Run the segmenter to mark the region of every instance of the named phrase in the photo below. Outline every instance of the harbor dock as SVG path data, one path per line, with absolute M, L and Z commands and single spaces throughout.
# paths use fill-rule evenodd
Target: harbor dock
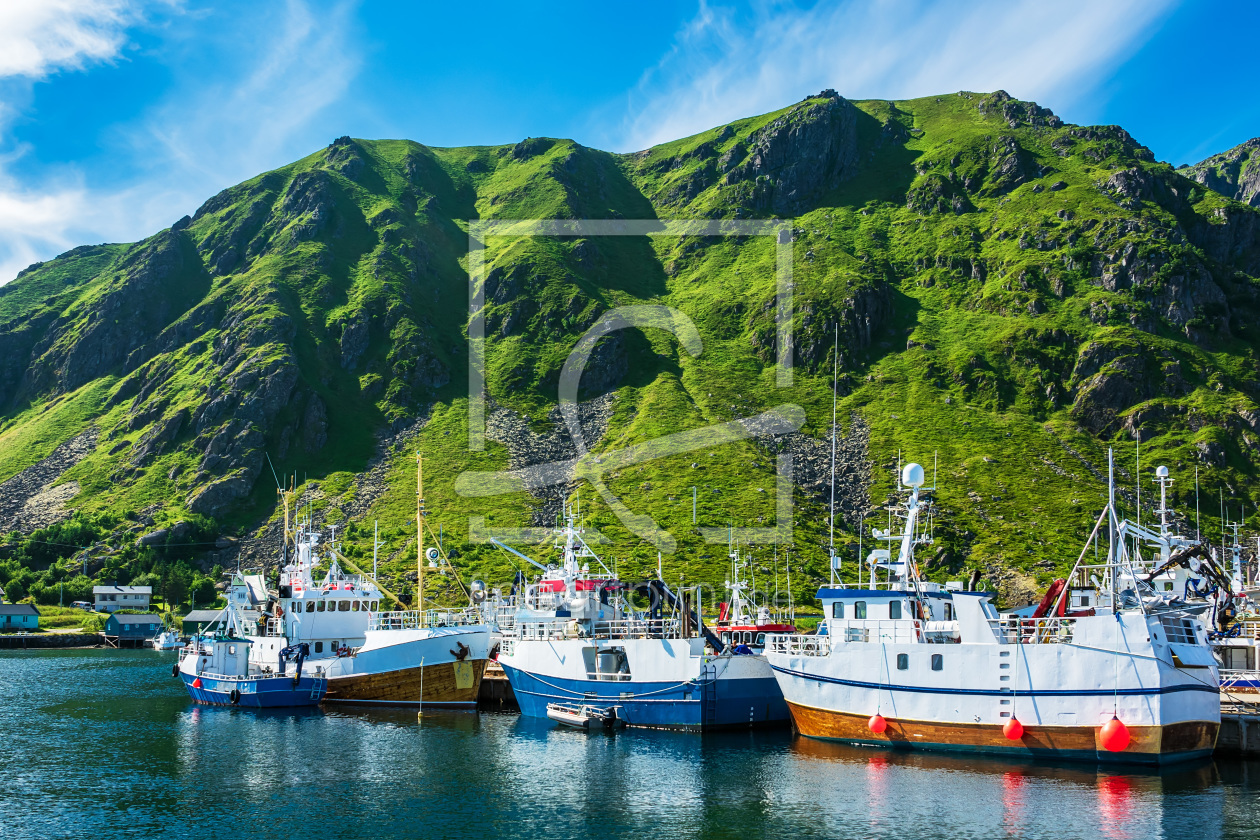
M 1260 704 L 1242 703 L 1223 703 L 1221 711 L 1221 724 L 1214 754 L 1220 756 L 1252 758 L 1260 756 Z
M 478 699 L 479 707 L 490 707 L 497 708 L 507 705 L 514 706 L 516 702 L 508 677 L 500 664 L 493 660 L 487 663 L 481 682 Z

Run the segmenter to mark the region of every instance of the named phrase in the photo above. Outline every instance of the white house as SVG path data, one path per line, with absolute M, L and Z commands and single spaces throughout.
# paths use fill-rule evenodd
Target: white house
M 92 587 L 96 612 L 114 612 L 122 609 L 148 611 L 153 588 L 149 586 L 127 586 L 106 585 Z

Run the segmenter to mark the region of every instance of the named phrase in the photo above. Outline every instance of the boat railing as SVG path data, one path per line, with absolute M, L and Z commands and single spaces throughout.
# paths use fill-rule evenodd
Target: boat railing
M 1252 670 L 1238 670 L 1221 668 L 1219 672 L 1219 684 L 1222 691 L 1236 688 L 1243 684 L 1248 688 L 1260 682 L 1260 671 Z
M 925 637 L 923 623 L 915 619 L 830 619 L 828 623 L 828 633 L 835 642 L 856 643 L 906 643 L 929 642 Z
M 605 639 L 652 638 L 676 639 L 682 637 L 680 620 L 674 619 L 650 619 L 628 618 L 594 623 L 593 637 Z
M 478 610 L 473 607 L 464 609 L 415 611 L 374 612 L 369 615 L 368 630 L 408 630 L 413 629 L 476 625 L 484 622 Z
M 831 637 L 824 635 L 794 635 L 772 634 L 767 637 L 768 651 L 772 653 L 806 656 L 828 656 L 831 648 Z
M 988 620 L 1000 643 L 1007 644 L 1045 644 L 1070 643 L 1073 638 L 1076 619 L 1064 617 L 1045 617 L 1035 618 L 1007 614 Z
M 516 624 L 511 635 L 518 640 L 558 640 L 580 638 L 607 639 L 661 638 L 668 639 L 682 638 L 681 625 L 677 619 L 630 618 L 596 622 L 589 632 L 583 623 L 570 618 L 550 619 L 521 621 Z

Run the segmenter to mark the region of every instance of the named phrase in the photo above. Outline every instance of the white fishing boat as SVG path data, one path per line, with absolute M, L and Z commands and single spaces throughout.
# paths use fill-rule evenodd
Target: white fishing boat
M 346 572 L 342 566 L 350 561 L 336 549 L 335 537 L 320 558 L 320 535 L 303 522 L 290 532 L 290 495 L 284 492 L 286 541 L 278 591 L 252 639 L 251 660 L 264 666 L 275 661 L 281 650 L 301 642 L 310 646 L 310 666 L 328 681 L 327 702 L 411 704 L 458 708 L 474 708 L 489 652 L 491 628 L 483 620 L 479 606 L 485 595 L 484 586 L 471 586 L 467 608 L 424 608 L 424 562 L 431 552 L 433 562 L 443 559 L 440 548 L 424 549 L 427 526 L 418 457 L 417 544 L 417 611 L 392 611 L 381 609 L 388 593 L 370 576 Z M 234 597 L 257 602 L 261 580 L 242 580 L 231 588 Z M 328 571 L 318 579 L 313 570 L 326 559 Z
M 559 566 L 545 566 L 518 552 L 508 549 L 543 571 L 541 577 L 518 596 L 518 606 L 510 627 L 504 627 L 499 658 L 523 715 L 547 718 L 549 705 L 618 707 L 618 718 L 630 726 L 702 730 L 787 724 L 787 708 L 765 658 L 724 643 L 700 623 L 688 597 L 678 597 L 660 580 L 638 586 L 651 602 L 648 611 L 634 611 L 625 596 L 630 587 L 615 577 L 582 538 L 574 506 L 566 506 L 566 524 L 556 532 L 562 556 Z
M 1077 570 L 1099 534 L 1108 534 L 1106 562 L 1097 568 L 1093 607 L 1069 609 L 1067 585 L 1029 617 L 999 614 L 986 593 L 955 591 L 921 579 L 915 557 L 916 548 L 931 542 L 929 494 L 921 467 L 911 463 L 899 472 L 898 492 L 905 500 L 892 511 L 901 522 L 901 534 L 876 530 L 873 535 L 891 546 L 869 555 L 865 585 L 824 587 L 817 592 L 827 614 L 820 636 L 772 635 L 767 653 L 800 734 L 808 737 L 907 749 L 949 750 L 1096 761 L 1120 761 L 1156 764 L 1211 755 L 1220 721 L 1217 667 L 1207 643 L 1207 629 L 1198 615 L 1168 602 L 1138 574 L 1127 551 L 1112 501 L 1106 506 L 1077 562 Z

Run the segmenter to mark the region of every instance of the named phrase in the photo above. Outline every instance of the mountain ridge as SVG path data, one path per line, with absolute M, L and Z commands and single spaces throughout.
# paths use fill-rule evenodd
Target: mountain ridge
M 829 89 L 778 111 L 621 156 L 553 137 L 455 149 L 344 137 L 300 160 L 222 191 L 170 228 L 132 245 L 85 246 L 25 270 L 0 293 L 0 482 L 14 482 L 74 437 L 97 428 L 96 448 L 31 493 L 77 481 L 72 506 L 111 550 L 99 574 L 147 574 L 161 548 L 207 566 L 274 551 L 272 476 L 309 472 L 308 495 L 322 520 L 347 523 L 347 538 L 360 540 L 367 515 L 385 520 L 389 574 L 406 583 L 407 449 L 421 442 L 442 478 L 432 496 L 461 564 L 498 581 L 510 567 L 493 549 L 467 540 L 469 515 L 514 527 L 545 524 L 573 486 L 482 500 L 455 493 L 452 477 L 464 470 L 518 468 L 572 449 L 553 421 L 559 371 L 578 337 L 616 306 L 665 303 L 692 319 L 705 343 L 694 359 L 660 330 L 618 333 L 599 341 L 582 382 L 596 452 L 610 452 L 680 430 L 749 417 L 785 401 L 805 407 L 804 429 L 623 469 L 604 478 L 619 497 L 675 532 L 687 579 L 720 578 L 720 548 L 706 546 L 696 525 L 755 527 L 774 522 L 775 459 L 791 451 L 800 467 L 794 520 L 798 595 L 824 575 L 832 349 L 836 345 L 842 429 L 841 547 L 852 558 L 858 518 L 889 491 L 890 456 L 903 447 L 923 461 L 939 447 L 951 486 L 941 490 L 940 542 L 927 567 L 938 577 L 977 568 L 1016 600 L 1063 566 L 1096 500 L 1104 445 L 1133 438 L 1183 471 L 1199 465 L 1207 482 L 1250 506 L 1260 422 L 1255 316 L 1260 304 L 1260 213 L 1172 169 L 1117 126 L 1069 126 L 1037 103 L 967 92 L 901 102 L 847 100 Z M 486 381 L 501 438 L 480 453 L 467 453 L 467 218 L 788 218 L 793 250 L 795 385 L 776 389 L 773 250 L 768 243 L 696 237 L 524 239 L 486 244 Z M 650 564 L 656 549 L 624 529 L 601 500 L 587 511 L 631 569 Z M 189 536 L 268 536 L 207 550 L 186 545 Z M 1013 498 L 1028 469 L 1038 473 L 1040 498 Z M 135 541 L 165 527 L 170 545 Z M 694 526 L 686 500 L 695 484 L 700 517 Z M 376 463 L 369 488 L 352 475 Z M 67 557 L 43 573 L 63 576 Z M 15 557 L 28 536 L 8 540 Z M 184 543 L 169 534 L 186 522 Z

